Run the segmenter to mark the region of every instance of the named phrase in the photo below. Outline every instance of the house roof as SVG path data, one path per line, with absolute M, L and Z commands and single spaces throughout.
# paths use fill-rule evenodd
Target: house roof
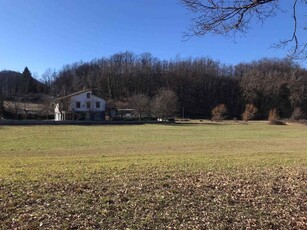
M 80 91 L 61 97 L 55 99 L 58 100 L 59 100 L 67 98 L 81 94 L 87 92 L 92 92 L 92 90 L 88 89 Z

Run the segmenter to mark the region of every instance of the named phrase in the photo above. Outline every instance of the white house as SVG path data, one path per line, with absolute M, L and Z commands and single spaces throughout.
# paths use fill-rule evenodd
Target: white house
M 78 92 L 56 99 L 55 106 L 55 121 L 70 120 L 92 120 L 97 121 L 105 119 L 105 100 L 93 94 L 91 90 L 85 90 Z

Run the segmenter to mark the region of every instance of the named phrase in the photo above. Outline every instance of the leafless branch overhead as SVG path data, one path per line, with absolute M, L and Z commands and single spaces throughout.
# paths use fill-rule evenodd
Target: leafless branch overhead
M 188 39 L 193 36 L 203 36 L 210 33 L 227 36 L 231 36 L 238 32 L 243 33 L 247 32 L 252 21 L 263 23 L 266 19 L 276 15 L 277 13 L 281 13 L 279 6 L 279 0 L 181 0 L 182 4 L 195 15 L 193 22 L 188 33 L 186 33 L 184 37 Z M 296 10 L 299 1 L 306 7 L 306 0 L 292 0 L 293 4 L 292 10 L 293 14 L 293 34 L 289 39 L 283 40 L 276 45 L 283 48 L 288 47 L 290 55 L 306 59 L 306 42 L 303 43 L 299 41 L 297 34 L 298 27 Z

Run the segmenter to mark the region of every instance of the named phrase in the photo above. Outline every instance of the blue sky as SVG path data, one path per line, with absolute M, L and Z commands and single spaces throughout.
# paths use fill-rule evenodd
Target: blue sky
M 271 45 L 282 39 L 289 38 L 292 32 L 291 9 L 292 1 L 286 0 L 281 1 L 282 10 L 288 11 L 266 21 L 264 25 L 258 24 L 252 25 L 248 33 L 243 36 L 237 36 L 236 42 L 232 39 L 217 36 L 195 37 L 187 41 L 183 41 L 182 34 L 187 31 L 193 15 L 182 6 L 178 0 L 0 0 L 0 70 L 8 70 L 23 71 L 25 65 L 39 77 L 48 68 L 59 70 L 65 65 L 81 61 L 90 61 L 96 58 L 107 57 L 118 52 L 130 51 L 139 54 L 149 51 L 155 57 L 162 59 L 209 57 L 227 64 L 235 64 L 259 59 L 263 57 L 285 57 L 285 51 L 270 48 Z M 300 28 L 306 25 L 306 17 L 304 11 L 307 7 L 300 4 L 298 15 Z M 306 41 L 306 31 L 300 30 L 300 39 Z M 307 62 L 300 62 L 302 66 L 307 67 Z

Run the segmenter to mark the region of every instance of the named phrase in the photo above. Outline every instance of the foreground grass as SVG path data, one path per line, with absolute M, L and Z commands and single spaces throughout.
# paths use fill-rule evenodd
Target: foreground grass
M 307 127 L 302 125 L 272 126 L 258 123 L 247 125 L 157 125 L 123 126 L 64 126 L 0 127 L 0 224 L 0 228 L 33 229 L 37 228 L 54 229 L 166 229 L 221 229 L 225 228 L 286 229 L 302 229 L 307 226 L 306 174 L 307 156 Z

